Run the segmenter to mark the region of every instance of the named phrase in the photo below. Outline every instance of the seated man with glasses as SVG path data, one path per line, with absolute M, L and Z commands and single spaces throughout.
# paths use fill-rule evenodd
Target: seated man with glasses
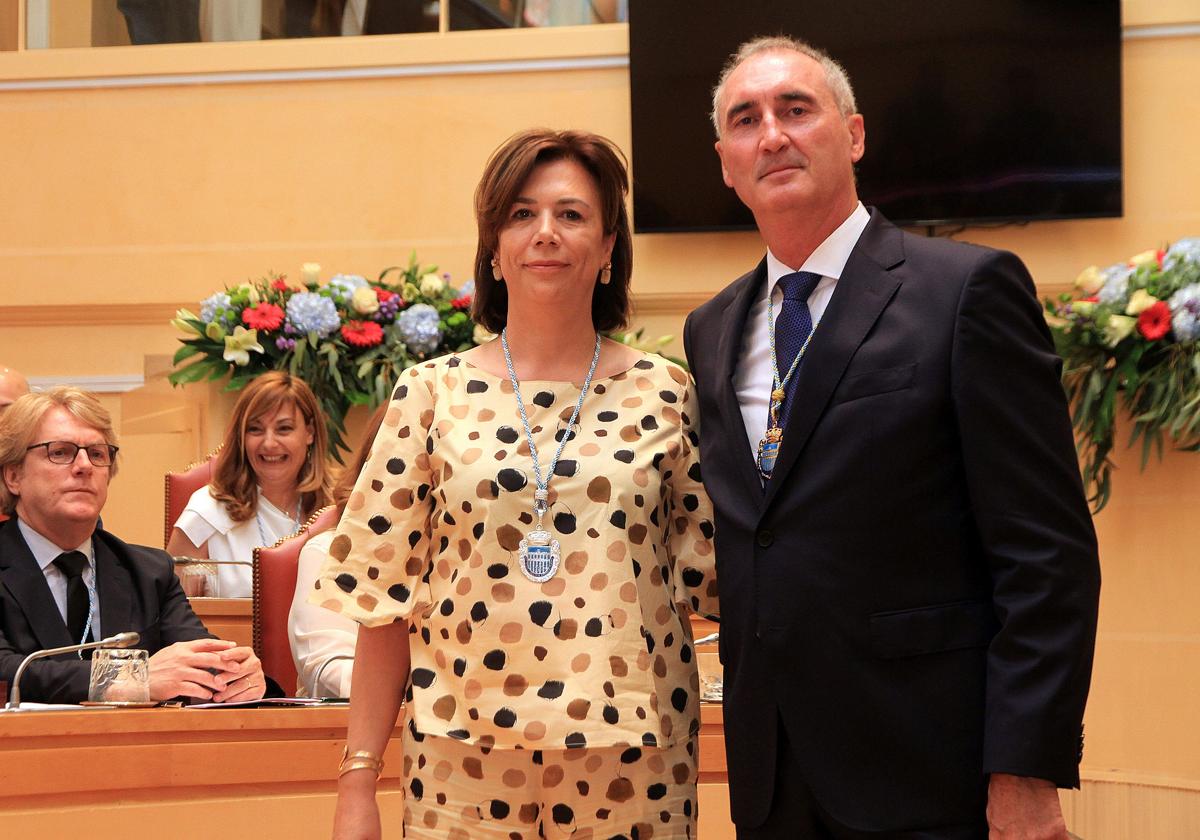
M 118 462 L 111 416 L 93 396 L 74 388 L 62 387 L 43 393 L 21 396 L 0 417 L 0 511 L 12 518 L 0 524 L 0 681 L 11 683 L 22 658 L 35 651 L 96 640 L 129 630 L 142 635 L 137 647 L 148 650 L 152 700 L 184 697 L 217 702 L 261 699 L 267 686 L 260 662 L 250 649 L 213 638 L 193 611 L 175 576 L 171 557 L 161 550 L 127 544 L 96 525 Z M 87 698 L 90 667 L 87 655 L 70 654 L 31 662 L 21 679 L 21 697 L 32 702 L 75 703 Z

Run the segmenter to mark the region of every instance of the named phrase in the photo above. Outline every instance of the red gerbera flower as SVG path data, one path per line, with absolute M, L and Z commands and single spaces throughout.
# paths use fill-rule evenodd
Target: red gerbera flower
M 457 310 L 465 310 L 470 308 L 472 300 L 472 296 L 469 294 L 453 299 L 450 304 Z
M 385 303 L 398 295 L 394 292 L 380 287 L 374 287 L 377 298 L 380 303 Z
M 272 288 L 278 291 L 287 291 L 288 287 L 285 275 L 281 275 L 274 279 L 270 284 Z
M 279 306 L 264 302 L 254 307 L 245 309 L 242 314 L 242 320 L 248 327 L 266 332 L 270 332 L 280 327 L 284 319 L 284 312 Z
M 379 324 L 371 321 L 348 321 L 341 329 L 341 336 L 351 345 L 364 348 L 375 346 L 381 343 L 383 339 L 383 330 Z
M 1147 340 L 1154 341 L 1161 339 L 1168 333 L 1171 327 L 1171 314 L 1168 304 L 1163 301 L 1158 301 L 1140 313 L 1137 325 L 1138 330 Z

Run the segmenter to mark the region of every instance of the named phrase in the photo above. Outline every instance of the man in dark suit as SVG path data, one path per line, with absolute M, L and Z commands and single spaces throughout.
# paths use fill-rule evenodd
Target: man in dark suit
M 0 680 L 11 683 L 22 658 L 36 650 L 66 646 L 131 630 L 142 635 L 138 647 L 148 650 L 151 699 L 162 700 L 180 696 L 214 701 L 251 700 L 262 698 L 266 683 L 259 661 L 251 649 L 213 638 L 191 608 L 175 576 L 171 558 L 163 551 L 128 544 L 96 526 L 116 464 L 117 448 L 109 414 L 93 396 L 73 388 L 57 388 L 46 393 L 26 395 L 13 402 L 0 419 L 0 511 L 12 518 L 0 525 Z M 32 662 L 22 677 L 21 694 L 23 700 L 72 703 L 87 699 L 90 661 L 71 654 Z
M 688 317 L 684 338 L 700 399 L 703 476 L 715 506 L 726 734 L 732 813 L 740 838 L 986 838 L 1066 838 L 1056 787 L 1077 786 L 1083 715 L 1094 645 L 1100 577 L 1094 532 L 1082 489 L 1056 356 L 1025 266 L 1012 254 L 902 232 L 858 201 L 852 167 L 865 151 L 865 128 L 843 70 L 824 54 L 789 38 L 750 41 L 731 59 L 713 97 L 723 179 L 752 211 L 769 251 L 762 262 Z

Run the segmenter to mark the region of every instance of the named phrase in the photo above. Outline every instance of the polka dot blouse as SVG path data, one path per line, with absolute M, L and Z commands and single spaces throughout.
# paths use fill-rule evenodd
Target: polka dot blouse
M 561 545 L 562 564 L 554 577 L 541 584 L 526 579 L 519 567 L 518 544 L 533 527 L 534 472 L 511 384 L 451 354 L 402 373 L 372 453 L 358 480 L 310 600 L 370 627 L 405 618 L 410 621 L 411 675 L 409 714 L 419 732 L 487 745 L 548 749 L 622 745 L 667 746 L 699 729 L 698 679 L 687 611 L 716 616 L 712 510 L 699 478 L 696 403 L 685 371 L 661 357 L 646 355 L 621 374 L 595 380 L 550 483 L 546 528 Z M 544 471 L 572 414 L 582 384 L 529 380 L 520 385 Z

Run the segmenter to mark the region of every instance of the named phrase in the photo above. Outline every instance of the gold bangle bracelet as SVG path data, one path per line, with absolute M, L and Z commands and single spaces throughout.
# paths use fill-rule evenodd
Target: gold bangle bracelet
M 377 780 L 382 774 L 384 763 L 381 757 L 368 751 L 357 751 L 351 754 L 346 747 L 339 765 L 339 777 L 354 770 L 363 769 L 373 770 Z

